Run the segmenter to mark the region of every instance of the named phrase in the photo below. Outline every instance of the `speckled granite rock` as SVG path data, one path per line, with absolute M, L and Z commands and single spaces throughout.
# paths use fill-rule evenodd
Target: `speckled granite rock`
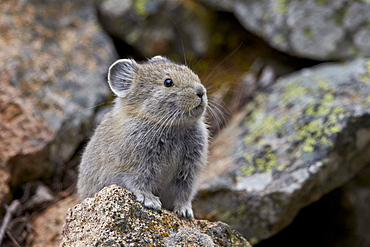
M 144 208 L 140 203 L 136 202 L 136 198 L 134 194 L 116 185 L 106 187 L 92 198 L 88 198 L 68 211 L 65 224 L 62 231 L 62 246 L 165 246 L 251 246 L 242 236 L 225 224 L 221 222 L 216 222 L 212 223 L 204 220 L 198 220 L 185 218 L 181 218 L 171 212 L 164 210 L 158 212 Z
M 370 18 L 370 2 L 363 0 L 359 1 L 345 0 L 270 0 L 248 1 L 242 0 L 230 1 L 198 0 L 208 6 L 227 11 L 233 12 L 240 22 L 245 28 L 263 38 L 273 47 L 292 55 L 307 58 L 321 60 L 346 59 L 352 58 L 358 56 L 370 56 L 370 30 L 369 26 Z
M 197 217 L 213 216 L 209 219 L 225 221 L 251 240 L 253 244 L 274 234 L 281 230 L 291 222 L 301 208 L 317 200 L 323 195 L 345 183 L 370 161 L 370 59 L 360 59 L 348 63 L 340 64 L 326 64 L 301 71 L 280 79 L 265 93 L 258 94 L 253 102 L 241 113 L 236 116 L 231 124 L 214 140 L 210 154 L 209 169 L 205 175 L 200 196 L 194 205 Z
M 115 54 L 112 44 L 97 24 L 94 7 L 84 0 L 52 1 L 21 1 L 1 0 L 0 8 L 0 126 L 0 206 L 10 193 L 8 185 L 17 186 L 22 182 L 38 178 L 57 171 L 65 161 L 69 159 L 82 140 L 86 137 L 90 120 L 97 104 L 103 100 L 109 93 L 105 79 L 108 67 L 114 58 Z
M 160 54 L 167 55 L 171 53 L 171 58 L 178 54 L 178 59 L 183 60 L 185 53 L 190 57 L 205 55 L 210 43 L 209 31 L 206 27 L 211 12 L 199 4 L 193 1 L 174 1 L 158 0 L 150 1 L 146 0 L 142 1 L 126 0 L 127 1 L 113 0 L 96 0 L 97 5 L 101 22 L 105 29 L 112 35 L 121 39 L 148 58 Z

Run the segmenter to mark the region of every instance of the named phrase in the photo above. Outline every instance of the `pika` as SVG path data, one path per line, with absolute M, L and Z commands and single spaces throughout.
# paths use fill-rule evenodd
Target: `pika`
M 184 217 L 194 217 L 191 202 L 195 195 L 199 174 L 206 165 L 208 145 L 208 131 L 204 119 L 204 115 L 207 105 L 206 89 L 201 83 L 199 77 L 186 66 L 178 64 L 162 56 L 156 56 L 143 63 L 138 63 L 131 59 L 121 59 L 112 64 L 108 73 L 108 83 L 113 93 L 117 96 L 113 107 L 103 118 L 85 149 L 79 168 L 79 174 L 77 187 L 80 200 L 92 196 L 104 187 L 114 184 L 121 186 L 133 192 L 139 201 L 146 207 L 158 210 L 162 207 L 173 211 L 177 214 Z

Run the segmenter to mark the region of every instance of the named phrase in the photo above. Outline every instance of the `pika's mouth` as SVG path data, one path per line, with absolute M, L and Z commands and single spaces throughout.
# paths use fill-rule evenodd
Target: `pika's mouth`
M 205 110 L 207 104 L 206 103 L 204 100 L 201 100 L 198 105 L 193 108 L 194 111 L 204 111 L 204 108 Z

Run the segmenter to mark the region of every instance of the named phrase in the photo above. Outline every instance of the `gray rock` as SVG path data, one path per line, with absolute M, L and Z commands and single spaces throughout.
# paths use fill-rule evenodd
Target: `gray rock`
M 15 187 L 23 182 L 51 175 L 61 169 L 63 163 L 70 159 L 78 146 L 88 133 L 91 120 L 97 104 L 107 97 L 109 92 L 106 81 L 107 68 L 114 59 L 115 53 L 112 44 L 97 24 L 94 7 L 89 3 L 83 0 L 53 1 L 17 1 L 5 0 L 0 3 L 1 12 L 0 23 L 0 156 L 0 204 L 2 205 L 9 193 L 9 184 Z
M 140 1 L 128 0 L 124 1 L 116 0 L 96 0 L 102 24 L 107 31 L 112 35 L 121 39 L 147 57 L 151 57 L 158 54 L 167 55 L 171 53 L 178 55 L 177 59 L 183 60 L 185 55 L 189 58 L 195 56 L 202 56 L 208 49 L 210 41 L 209 38 L 209 32 L 206 27 L 210 12 L 205 8 L 196 2 L 156 0 L 154 1 Z
M 222 222 L 211 222 L 186 218 L 181 218 L 168 210 L 154 211 L 143 207 L 142 204 L 137 202 L 134 194 L 116 185 L 111 186 L 106 187 L 92 198 L 88 198 L 68 211 L 66 218 L 66 222 L 62 229 L 61 246 L 165 246 L 250 246 L 250 244 L 238 233 Z
M 292 55 L 310 59 L 325 60 L 349 59 L 358 56 L 370 56 L 370 46 L 368 41 L 370 36 L 370 30 L 369 26 L 370 16 L 370 3 L 366 1 L 336 0 L 278 0 L 268 0 L 248 1 L 238 0 L 225 4 L 225 1 L 203 0 L 199 0 L 209 6 L 214 8 L 226 10 L 233 12 L 243 26 L 248 30 L 256 34 L 268 42 L 272 47 Z
M 317 200 L 323 195 L 347 182 L 370 161 L 369 143 L 370 133 L 370 60 L 360 59 L 344 64 L 327 64 L 303 70 L 280 79 L 267 92 L 257 94 L 254 100 L 240 113 L 236 115 L 231 123 L 213 142 L 210 155 L 209 168 L 203 179 L 200 196 L 194 205 L 197 217 L 213 216 L 209 219 L 226 221 L 251 240 L 252 244 L 269 237 L 286 227 L 294 218 L 300 209 Z

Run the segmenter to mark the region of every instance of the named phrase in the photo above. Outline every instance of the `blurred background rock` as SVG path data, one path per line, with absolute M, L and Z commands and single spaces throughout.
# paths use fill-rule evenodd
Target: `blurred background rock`
M 115 59 L 129 57 L 142 61 L 160 53 L 177 62 L 186 64 L 198 74 L 208 89 L 212 109 L 209 118 L 213 139 L 210 152 L 210 163 L 194 207 L 197 217 L 212 220 L 223 220 L 239 231 L 256 246 L 370 246 L 370 209 L 369 142 L 370 134 L 369 107 L 370 63 L 367 58 L 370 54 L 370 2 L 365 0 L 261 0 L 257 1 L 173 0 L 126 0 L 83 1 L 1 0 L 0 8 L 0 203 L 5 206 L 16 200 L 21 202 L 12 213 L 3 238 L 3 246 L 57 246 L 66 209 L 77 203 L 74 197 L 77 168 L 84 143 L 113 99 L 106 84 L 107 69 Z M 5 220 L 6 208 L 1 207 L 1 217 Z

